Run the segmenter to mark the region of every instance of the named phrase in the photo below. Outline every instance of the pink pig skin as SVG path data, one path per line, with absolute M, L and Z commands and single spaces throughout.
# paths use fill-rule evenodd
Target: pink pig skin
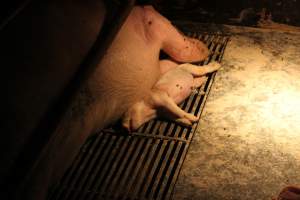
M 46 155 L 36 164 L 36 168 L 45 170 L 34 171 L 33 179 L 26 185 L 30 185 L 31 191 L 28 191 L 30 199 L 42 199 L 49 185 L 56 183 L 66 169 L 74 158 L 80 147 L 88 137 L 98 129 L 102 129 L 119 119 L 131 108 L 136 104 L 144 99 L 152 100 L 157 105 L 165 106 L 166 102 L 162 101 L 165 92 L 159 88 L 154 88 L 155 84 L 160 80 L 162 70 L 168 71 L 168 68 L 160 67 L 159 54 L 161 49 L 167 53 L 174 60 L 178 62 L 189 62 L 200 61 L 206 58 L 208 54 L 208 49 L 201 41 L 195 40 L 184 36 L 175 29 L 168 20 L 155 11 L 150 5 L 143 7 L 134 7 L 103 58 L 90 78 L 74 98 L 72 105 L 61 121 L 55 133 L 56 136 L 51 143 L 51 147 L 47 151 L 52 153 Z M 194 116 L 187 115 L 193 119 Z
M 150 97 L 151 90 L 161 76 L 161 70 L 159 58 L 159 54 L 161 49 L 167 53 L 172 59 L 178 62 L 187 62 L 200 61 L 204 59 L 208 56 L 208 49 L 201 41 L 189 38 L 181 34 L 173 27 L 169 21 L 158 13 L 150 6 L 143 7 L 135 7 L 127 19 L 101 63 L 93 77 L 89 82 L 89 87 L 98 104 L 93 107 L 95 125 L 94 129 L 105 126 L 120 118 L 131 106 L 142 99 Z
M 184 125 L 189 126 L 198 120 L 198 117 L 184 111 L 176 105 L 180 103 L 190 95 L 193 89 L 200 87 L 207 79 L 205 74 L 218 70 L 220 68 L 220 64 L 213 62 L 205 66 L 198 66 L 190 64 L 184 64 L 178 65 L 170 60 L 165 60 L 160 62 L 162 75 L 153 88 L 150 97 L 142 100 L 130 107 L 123 117 L 122 122 L 123 127 L 127 129 L 130 132 L 136 130 L 144 123 L 158 116 L 163 113 L 165 118 L 166 117 Z

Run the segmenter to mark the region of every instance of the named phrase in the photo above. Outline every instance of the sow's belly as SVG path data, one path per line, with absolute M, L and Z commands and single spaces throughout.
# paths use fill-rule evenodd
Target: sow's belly
M 145 24 L 141 10 L 138 6 L 132 12 L 120 30 L 99 66 L 95 75 L 95 86 L 101 91 L 101 95 L 112 97 L 117 97 L 124 102 L 129 101 L 135 103 L 134 101 L 139 100 L 148 93 L 158 80 L 160 76 L 159 61 L 159 54 L 161 46 L 161 42 L 159 38 L 152 38 L 150 41 L 145 38 L 146 31 L 144 28 Z
M 111 108 L 107 112 L 112 113 L 116 118 L 119 117 L 119 113 L 125 112 L 130 106 L 144 98 L 148 97 L 151 90 L 160 77 L 159 54 L 165 39 L 163 35 L 167 32 L 172 32 L 173 28 L 166 19 L 157 14 L 153 9 L 147 9 L 140 7 L 135 7 L 131 12 L 112 43 L 105 56 L 97 68 L 91 81 L 89 81 L 90 88 L 101 109 L 107 107 Z M 151 22 L 149 25 L 149 18 L 151 18 Z M 165 26 L 158 26 L 160 24 Z M 157 26 L 153 25 L 158 24 Z
M 124 101 L 135 101 L 139 100 L 148 94 L 148 93 L 158 80 L 160 76 L 159 63 L 158 59 L 152 59 L 146 58 L 142 55 L 136 55 L 135 57 L 131 57 L 125 53 L 118 52 L 118 53 L 107 55 L 109 56 L 105 57 L 100 67 L 102 68 L 96 76 L 96 85 L 101 93 L 100 95 L 104 95 L 107 97 L 116 97 Z

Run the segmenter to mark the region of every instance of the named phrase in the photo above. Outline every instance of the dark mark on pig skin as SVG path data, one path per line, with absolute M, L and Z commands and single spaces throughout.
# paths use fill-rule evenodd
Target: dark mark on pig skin
M 152 21 L 149 21 L 148 24 L 151 25 L 152 23 Z
M 74 102 L 72 106 L 71 105 L 70 113 L 69 113 L 71 118 L 77 118 L 85 115 L 86 111 L 88 110 L 87 108 L 94 104 L 96 100 L 89 88 L 85 86 L 83 86 L 80 90 L 79 92 L 78 99 Z
M 176 87 L 179 87 L 179 84 L 176 84 Z

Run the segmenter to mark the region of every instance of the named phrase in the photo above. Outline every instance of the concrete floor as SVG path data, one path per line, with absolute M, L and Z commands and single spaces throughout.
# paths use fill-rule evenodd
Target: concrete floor
M 226 30 L 233 34 L 227 46 L 222 63 L 223 68 L 218 72 L 200 122 L 199 127 L 191 145 L 174 191 L 173 200 L 222 200 L 226 199 L 247 200 L 266 200 L 276 196 L 283 187 L 291 184 L 300 186 L 300 33 L 263 30 L 248 28 L 227 27 Z

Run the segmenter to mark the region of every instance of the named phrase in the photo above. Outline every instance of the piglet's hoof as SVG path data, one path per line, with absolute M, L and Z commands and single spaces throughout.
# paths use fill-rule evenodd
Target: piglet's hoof
M 181 125 L 186 126 L 192 126 L 192 122 L 184 118 L 178 118 L 180 119 L 176 119 L 175 122 Z
M 212 69 L 213 70 L 215 71 L 221 68 L 221 64 L 218 62 L 214 61 L 212 62 L 211 62 L 207 65 L 210 66 Z
M 175 122 L 181 125 L 189 127 L 190 126 L 192 126 L 192 124 L 199 121 L 199 117 L 197 117 L 191 114 L 189 114 L 189 117 L 185 116 L 182 118 L 178 118 L 174 120 Z

